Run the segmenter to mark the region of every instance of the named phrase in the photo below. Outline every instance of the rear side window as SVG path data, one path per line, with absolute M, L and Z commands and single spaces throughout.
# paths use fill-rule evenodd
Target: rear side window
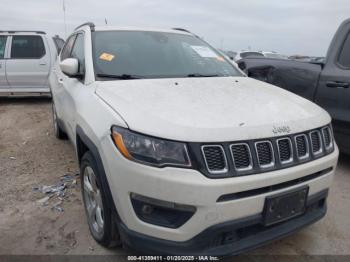
M 67 41 L 65 45 L 62 50 L 60 58 L 62 62 L 65 59 L 70 57 L 72 49 L 76 36 L 77 35 L 74 35 L 70 37 Z
M 11 58 L 15 58 L 20 59 L 20 58 L 27 59 L 37 59 L 43 57 L 45 54 L 45 48 L 43 40 L 41 36 L 13 36 L 12 38 L 11 53 Z
M 62 49 L 65 43 L 66 42 L 62 39 L 58 37 L 54 37 L 53 40 L 55 44 L 57 52 L 57 53 L 61 53 L 60 52 Z
M 348 68 L 350 68 L 350 34 L 348 34 L 345 40 L 341 51 L 338 58 L 338 63 L 342 66 Z
M 0 59 L 3 59 L 4 57 L 6 44 L 7 36 L 0 36 Z

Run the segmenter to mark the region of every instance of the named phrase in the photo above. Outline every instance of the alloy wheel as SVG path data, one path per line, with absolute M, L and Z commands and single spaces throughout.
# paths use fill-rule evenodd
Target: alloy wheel
M 104 228 L 104 213 L 102 199 L 101 192 L 98 185 L 96 181 L 96 176 L 93 170 L 90 166 L 87 166 L 84 171 L 83 177 L 84 195 L 84 200 L 88 218 L 88 221 L 93 234 L 98 238 L 102 237 Z

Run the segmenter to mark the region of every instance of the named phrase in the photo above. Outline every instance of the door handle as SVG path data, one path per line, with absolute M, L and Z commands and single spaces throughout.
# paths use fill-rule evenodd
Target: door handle
M 46 65 L 46 62 L 40 62 L 39 65 Z
M 347 88 L 349 87 L 349 83 L 336 81 L 327 81 L 326 84 L 327 87 L 334 88 Z

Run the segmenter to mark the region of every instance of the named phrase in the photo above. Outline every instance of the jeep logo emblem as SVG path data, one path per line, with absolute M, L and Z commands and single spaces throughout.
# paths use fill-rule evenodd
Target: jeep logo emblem
M 272 131 L 275 135 L 280 134 L 286 133 L 287 134 L 291 132 L 291 130 L 289 126 L 280 126 L 278 127 L 274 126 Z

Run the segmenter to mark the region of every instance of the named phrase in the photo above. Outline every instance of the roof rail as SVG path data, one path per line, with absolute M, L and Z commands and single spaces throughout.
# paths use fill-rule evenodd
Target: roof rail
M 186 32 L 191 34 L 193 33 L 189 31 L 189 30 L 181 28 L 171 28 L 174 30 Z
M 186 29 L 182 28 L 172 28 L 172 30 L 183 31 L 181 32 L 186 32 L 198 38 L 201 38 L 199 36 Z
M 33 30 L 35 31 L 25 30 L 0 30 L 0 33 L 33 33 L 42 34 L 46 34 L 46 32 L 42 31 L 37 31 Z
M 81 27 L 84 26 L 89 26 L 92 32 L 93 30 L 94 32 L 95 26 L 96 25 L 92 22 L 88 22 L 84 23 L 75 28 L 74 30 L 76 30 Z

